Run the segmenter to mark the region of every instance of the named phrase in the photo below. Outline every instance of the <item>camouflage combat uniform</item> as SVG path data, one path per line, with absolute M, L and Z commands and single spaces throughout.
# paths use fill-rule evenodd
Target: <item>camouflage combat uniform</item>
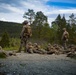
M 26 45 L 26 49 L 28 53 L 33 53 L 33 46 L 31 42 L 30 42 Z
M 64 30 L 62 37 L 64 49 L 65 51 L 67 48 L 66 42 L 67 43 L 68 42 L 69 34 L 66 30 L 66 28 L 62 29 Z
M 47 52 L 47 54 L 51 54 L 55 53 L 55 51 L 54 47 L 50 44 L 49 43 L 46 50 Z
M 41 49 L 40 45 L 39 45 L 36 43 L 34 43 L 33 50 L 34 53 L 42 54 L 46 54 L 46 51 L 43 49 Z
M 24 46 L 24 51 L 27 52 L 26 49 L 26 45 L 28 38 L 30 38 L 32 34 L 32 32 L 31 27 L 27 24 L 29 23 L 24 23 L 24 25 L 21 32 L 20 37 L 21 41 L 19 51 L 17 52 L 21 52 L 22 47 Z

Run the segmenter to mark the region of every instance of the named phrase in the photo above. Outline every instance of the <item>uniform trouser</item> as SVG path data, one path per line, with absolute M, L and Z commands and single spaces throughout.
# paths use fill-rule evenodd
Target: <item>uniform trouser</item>
M 33 53 L 33 50 L 31 49 L 27 49 L 28 54 L 29 53 Z
M 64 50 L 68 49 L 67 48 L 67 41 L 65 40 L 64 39 L 63 44 Z
M 33 52 L 35 53 L 44 54 L 47 52 L 44 50 L 34 50 Z
M 24 47 L 24 51 L 27 52 L 26 50 L 27 38 L 28 37 L 24 37 L 22 38 L 21 39 L 20 46 L 19 49 L 19 53 L 20 51 L 21 53 L 22 47 Z

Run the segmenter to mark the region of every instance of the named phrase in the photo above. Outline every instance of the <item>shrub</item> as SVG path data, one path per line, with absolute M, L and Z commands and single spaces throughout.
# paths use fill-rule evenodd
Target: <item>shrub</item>
M 4 47 L 8 47 L 10 44 L 10 38 L 8 32 L 5 31 L 2 36 L 0 43 L 0 44 L 4 49 Z

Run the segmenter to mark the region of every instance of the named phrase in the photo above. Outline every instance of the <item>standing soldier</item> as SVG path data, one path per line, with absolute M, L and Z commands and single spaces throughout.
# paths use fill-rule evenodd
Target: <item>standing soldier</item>
M 20 36 L 21 41 L 19 50 L 17 51 L 20 52 L 21 52 L 22 47 L 24 46 L 24 51 L 27 52 L 26 49 L 26 45 L 28 38 L 30 38 L 32 36 L 32 32 L 31 28 L 28 24 L 28 21 L 24 21 L 23 24 L 23 26 Z
M 67 48 L 66 43 L 68 42 L 69 34 L 66 29 L 67 28 L 63 28 L 63 32 L 64 31 L 62 36 L 63 44 L 65 51 Z

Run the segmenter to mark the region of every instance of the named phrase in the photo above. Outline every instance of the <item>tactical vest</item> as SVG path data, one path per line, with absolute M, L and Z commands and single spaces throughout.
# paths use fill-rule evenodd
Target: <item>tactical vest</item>
M 23 36 L 30 36 L 31 34 L 31 27 L 30 26 L 26 26 L 24 32 Z

